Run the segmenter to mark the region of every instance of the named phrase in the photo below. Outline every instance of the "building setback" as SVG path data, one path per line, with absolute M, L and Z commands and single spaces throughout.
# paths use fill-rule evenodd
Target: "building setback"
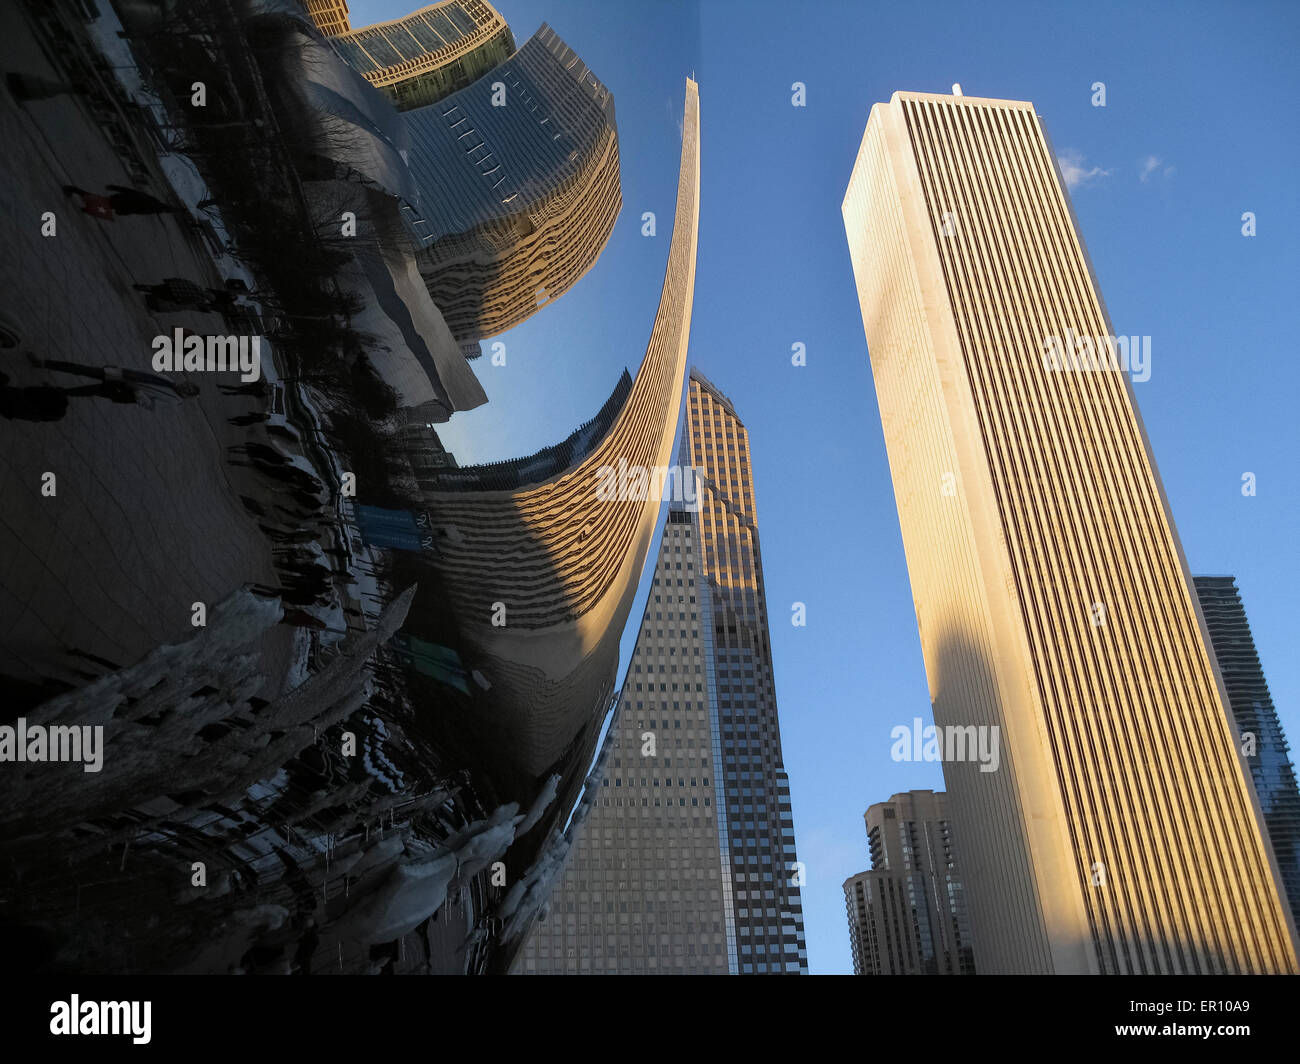
M 1030 103 L 898 92 L 872 111 L 842 206 L 887 448 L 936 724 L 1000 728 L 1002 766 L 985 774 L 975 762 L 944 762 L 946 789 L 963 856 L 976 959 L 980 972 L 1180 973 L 1295 972 L 1295 940 L 1210 655 L 1200 629 L 1191 582 L 1126 373 L 1107 365 L 1089 369 L 1047 357 L 1063 340 L 1114 336 L 1045 133 Z
M 1243 743 L 1243 750 L 1278 865 L 1293 921 L 1300 910 L 1300 793 L 1289 754 L 1289 748 L 1262 669 L 1249 623 L 1233 576 L 1195 576 L 1194 583 L 1210 640 L 1228 695 L 1232 712 Z
M 536 923 L 515 970 L 527 974 L 561 973 L 806 974 L 807 962 L 789 786 L 782 762 L 747 433 L 730 402 L 696 370 L 691 372 L 681 465 L 694 465 L 695 475 L 669 510 L 643 619 L 615 718 L 606 740 L 602 775 L 544 922 Z
M 873 804 L 864 815 L 873 867 L 844 881 L 844 889 L 855 975 L 975 974 L 969 923 L 945 794 L 926 790 L 916 790 L 893 795 L 887 802 Z

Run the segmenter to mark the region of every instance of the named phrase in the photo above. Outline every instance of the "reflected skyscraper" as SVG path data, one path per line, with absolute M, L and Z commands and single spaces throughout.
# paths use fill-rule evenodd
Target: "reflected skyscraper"
M 1215 973 L 1296 971 L 1295 942 L 1210 654 L 1200 631 L 1189 575 L 1126 374 L 1117 362 L 1114 335 L 1045 133 L 1031 103 L 898 92 L 873 107 L 844 201 L 843 211 L 887 448 L 936 725 L 998 729 L 1004 757 L 997 772 L 971 761 L 944 761 L 950 808 L 962 847 L 977 966 L 981 972 Z M 1090 338 L 1094 358 L 1077 358 L 1079 338 Z
M 692 371 L 679 469 L 693 465 L 684 496 L 671 502 L 639 635 L 587 807 L 546 920 L 536 923 L 515 969 L 521 973 L 623 973 L 794 974 L 806 972 L 807 962 L 789 786 L 782 761 L 747 431 L 729 400 L 698 371 Z
M 505 858 L 511 890 L 483 905 L 483 911 L 502 923 L 500 964 L 508 960 L 535 910 L 549 895 L 560 831 L 573 808 L 613 701 L 620 641 L 657 526 L 659 501 L 644 495 L 601 497 L 602 469 L 666 467 L 672 460 L 683 393 L 694 286 L 699 210 L 698 86 L 687 79 L 676 212 L 661 297 L 646 353 L 630 387 L 625 377 L 593 423 L 551 452 L 507 467 L 460 467 L 420 497 L 425 510 L 418 549 L 394 558 L 400 582 L 417 581 L 426 593 L 415 602 L 405 625 L 414 702 L 441 707 L 426 723 L 446 748 L 474 751 L 479 793 L 526 808 L 541 800 L 546 811 L 523 826 Z
M 334 35 L 348 32 L 351 28 L 349 11 L 346 0 L 305 0 L 307 12 L 319 30 L 325 35 Z
M 592 267 L 605 246 L 622 205 L 614 102 L 611 92 L 545 23 L 515 54 L 470 85 L 436 103 L 402 113 L 411 144 L 409 164 L 419 190 L 418 202 L 409 205 L 407 221 L 419 244 L 418 265 L 434 300 L 457 340 L 475 340 L 505 332 L 563 294 Z
M 331 9 L 312 16 L 346 61 L 384 94 L 402 111 L 430 104 L 472 83 L 516 51 L 513 36 L 503 17 L 485 0 L 443 0 L 400 18 L 353 29 Z
M 403 167 L 409 167 L 411 184 L 402 209 L 406 234 L 384 234 L 385 244 L 412 245 L 420 272 L 441 318 L 468 359 L 479 356 L 479 340 L 507 331 L 565 293 L 593 266 L 608 240 L 622 205 L 617 131 L 612 93 L 546 23 L 516 52 L 510 26 L 486 0 L 445 0 L 394 20 L 352 29 L 342 0 L 310 5 L 310 14 L 337 54 L 402 111 Z M 317 97 L 334 109 L 338 102 L 332 93 Z M 350 116 L 358 104 L 354 98 L 341 112 Z

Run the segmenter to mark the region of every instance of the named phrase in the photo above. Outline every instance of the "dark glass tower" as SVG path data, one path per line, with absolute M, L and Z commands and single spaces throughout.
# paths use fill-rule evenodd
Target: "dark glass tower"
M 782 760 L 747 433 L 731 403 L 699 373 L 692 370 L 681 464 L 694 466 L 693 490 L 670 506 L 643 621 L 601 762 L 603 776 L 588 796 L 590 812 L 576 837 L 547 919 L 536 924 L 514 970 L 521 973 L 633 973 L 806 974 L 807 962 L 789 786 Z
M 1281 875 L 1283 889 L 1295 920 L 1300 912 L 1300 792 L 1288 752 L 1289 748 L 1276 713 L 1235 581 L 1232 576 L 1197 576 L 1193 579 L 1214 652 L 1228 693 L 1232 713 L 1242 734 L 1245 758 L 1252 776 Z M 1251 735 L 1254 739 L 1253 754 L 1248 746 Z

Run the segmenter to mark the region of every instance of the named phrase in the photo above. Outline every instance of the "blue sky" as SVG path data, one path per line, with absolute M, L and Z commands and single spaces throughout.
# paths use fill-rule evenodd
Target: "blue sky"
M 771 3 L 582 3 L 559 0 L 503 0 L 497 4 L 521 42 L 547 20 L 613 90 L 619 123 L 624 210 L 596 268 L 556 304 L 506 335 L 507 366 L 478 365 L 490 404 L 455 421 L 442 434 L 462 462 L 509 457 L 560 439 L 599 408 L 625 365 L 635 371 L 644 349 L 662 281 L 675 189 L 683 78 L 693 70 L 700 84 L 703 176 L 692 359 L 733 401 L 750 431 L 786 765 L 790 774 L 812 972 L 851 971 L 841 882 L 869 865 L 862 822 L 865 806 L 901 789 L 943 786 L 939 767 L 890 761 L 890 728 L 931 713 L 885 451 L 839 208 L 871 104 L 904 89 L 1020 99 L 1034 101 L 1058 152 L 1083 179 L 1070 192 L 1117 333 L 1152 336 L 1152 373 L 1135 391 L 1191 570 L 1236 575 L 1286 733 L 1300 740 L 1300 660 L 1294 652 L 1300 573 L 1297 556 L 1300 367 L 1296 359 L 1300 145 L 1294 113 L 1300 89 L 1300 6 L 1292 3 Z M 354 25 L 405 13 L 413 3 L 354 1 Z M 659 216 L 659 237 L 639 235 L 645 209 Z M 807 603 L 807 628 L 787 623 L 794 601 Z M 807 84 L 807 107 L 790 106 L 794 81 Z M 1256 213 L 1258 236 L 1240 235 L 1245 211 Z M 806 344 L 808 365 L 790 365 L 794 342 Z M 1246 471 L 1258 476 L 1256 497 L 1239 492 Z M 1107 107 L 1090 105 L 1096 81 L 1106 84 Z

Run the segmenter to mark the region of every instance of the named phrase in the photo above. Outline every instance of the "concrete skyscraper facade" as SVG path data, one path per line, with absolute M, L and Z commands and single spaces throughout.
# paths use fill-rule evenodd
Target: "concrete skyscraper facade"
M 937 726 L 999 728 L 1003 759 L 997 772 L 970 761 L 944 761 L 947 792 L 962 851 L 977 966 L 981 972 L 1219 973 L 1296 971 L 1294 932 L 1278 887 L 1276 869 L 1198 617 L 1192 585 L 1126 374 L 1112 364 L 1072 366 L 1046 357 L 1056 341 L 1114 335 L 1044 130 L 1030 103 L 898 92 L 889 103 L 873 106 L 843 207 Z
M 969 922 L 960 874 L 959 847 L 955 844 L 944 793 L 920 789 L 893 795 L 888 801 L 870 806 L 864 816 L 873 867 L 846 880 L 844 889 L 855 975 L 933 974 L 975 974 Z
M 747 432 L 728 399 L 700 374 L 692 370 L 680 467 L 693 466 L 685 498 L 671 503 L 636 647 L 629 664 L 617 715 L 606 739 L 602 774 L 545 921 L 536 923 L 515 969 L 523 974 L 583 973 L 796 974 L 808 970 L 789 786 L 782 762 Z
M 1277 861 L 1293 920 L 1300 911 L 1300 794 L 1287 742 L 1270 693 L 1235 579 L 1230 576 L 1195 576 L 1194 581 L 1206 627 L 1242 741 L 1242 754 L 1249 768 Z
M 617 131 L 612 93 L 545 23 L 516 53 L 467 87 L 431 105 L 401 114 L 411 141 L 409 166 L 420 191 L 418 203 L 408 205 L 407 221 L 418 243 L 417 262 L 430 292 L 457 340 L 468 341 L 489 337 L 513 327 L 564 293 L 591 268 L 606 244 L 622 205 Z

